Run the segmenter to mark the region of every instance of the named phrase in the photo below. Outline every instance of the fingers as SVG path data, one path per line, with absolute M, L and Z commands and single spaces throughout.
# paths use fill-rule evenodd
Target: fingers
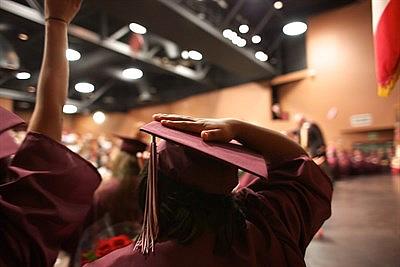
M 204 141 L 225 142 L 227 142 L 231 141 L 232 138 L 226 134 L 226 132 L 221 129 L 212 129 L 210 130 L 204 130 L 201 132 L 201 136 Z
M 196 121 L 196 119 L 189 116 L 186 116 L 174 114 L 154 114 L 153 117 L 154 120 L 159 121 L 165 120 L 176 121 Z
M 183 121 L 165 120 L 161 120 L 161 124 L 164 126 L 178 130 L 192 132 L 197 133 L 201 133 L 202 130 L 204 130 L 204 126 L 203 123 L 192 121 Z

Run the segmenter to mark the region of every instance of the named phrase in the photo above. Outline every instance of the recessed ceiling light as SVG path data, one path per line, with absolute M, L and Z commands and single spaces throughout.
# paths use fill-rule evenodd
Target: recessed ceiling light
M 143 71 L 139 69 L 135 68 L 130 68 L 123 70 L 122 75 L 125 79 L 134 80 L 139 79 L 143 77 Z
M 28 35 L 24 33 L 20 33 L 19 35 L 18 33 L 18 37 L 21 41 L 25 41 L 29 40 L 29 36 Z
M 242 47 L 246 46 L 247 42 L 245 39 L 241 38 L 238 43 L 237 46 Z
M 99 111 L 98 111 L 93 114 L 93 121 L 97 124 L 102 124 L 104 123 L 106 119 L 106 116 L 103 112 Z
M 234 35 L 234 32 L 233 31 L 229 29 L 225 29 L 223 32 L 223 36 L 228 39 L 232 39 Z
M 283 7 L 283 3 L 280 1 L 276 1 L 273 5 L 275 9 L 279 10 L 280 9 Z
M 137 23 L 130 23 L 129 26 L 130 30 L 135 33 L 140 34 L 145 34 L 147 31 L 147 29 L 143 26 Z
M 73 114 L 77 112 L 78 110 L 78 109 L 75 105 L 67 104 L 63 106 L 63 112 L 67 114 Z
M 245 24 L 243 24 L 239 26 L 239 32 L 244 34 L 248 32 L 249 30 L 249 26 Z
M 95 89 L 94 85 L 90 83 L 84 82 L 80 82 L 82 83 L 77 83 L 75 86 L 75 90 L 81 93 L 90 93 L 94 91 Z
M 188 52 L 189 58 L 193 59 L 191 60 L 195 60 L 197 61 L 202 60 L 203 57 L 201 53 L 195 50 L 192 50 Z
M 261 37 L 258 35 L 254 35 L 251 40 L 252 40 L 252 43 L 257 44 L 261 42 Z
M 66 52 L 66 57 L 68 61 L 76 61 L 80 59 L 81 57 L 81 56 L 80 52 L 77 51 L 73 49 L 67 49 Z
M 306 24 L 303 22 L 295 21 L 297 22 L 292 22 L 285 25 L 282 30 L 283 30 L 284 34 L 291 36 L 294 36 L 302 34 L 307 31 L 307 24 Z
M 31 78 L 31 74 L 27 72 L 20 72 L 16 74 L 16 78 L 20 80 L 26 80 Z
M 238 45 L 242 38 L 238 36 L 236 36 L 232 38 L 232 43 L 236 45 Z
M 261 51 L 257 51 L 255 54 L 255 57 L 259 60 L 264 62 L 268 60 L 268 55 Z
M 183 50 L 181 53 L 181 57 L 186 60 L 189 59 L 189 52 L 187 50 Z

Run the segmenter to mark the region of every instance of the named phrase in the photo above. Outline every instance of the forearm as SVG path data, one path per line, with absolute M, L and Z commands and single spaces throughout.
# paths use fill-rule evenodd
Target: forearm
M 47 20 L 46 25 L 45 42 L 44 53 L 41 70 L 39 78 L 35 109 L 28 130 L 42 133 L 58 141 L 61 139 L 63 108 L 67 96 L 69 73 L 68 61 L 64 55 L 68 45 L 67 28 L 67 24 L 56 20 Z
M 285 160 L 295 158 L 302 155 L 307 155 L 305 151 L 296 143 L 283 135 L 277 132 L 238 120 L 232 120 L 232 125 L 234 134 L 234 138 L 246 146 L 261 153 L 272 166 L 276 165 Z

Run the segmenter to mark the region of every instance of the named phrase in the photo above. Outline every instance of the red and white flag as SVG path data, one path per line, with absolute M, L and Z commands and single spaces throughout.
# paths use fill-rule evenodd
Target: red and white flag
M 378 85 L 378 96 L 388 96 L 398 80 L 400 73 L 400 0 L 372 0 L 373 26 L 375 49 L 376 73 Z

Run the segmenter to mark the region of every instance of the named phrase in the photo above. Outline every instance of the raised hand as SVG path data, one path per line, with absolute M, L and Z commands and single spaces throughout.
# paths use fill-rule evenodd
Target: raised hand
M 161 122 L 164 126 L 182 131 L 186 131 L 200 134 L 204 141 L 209 141 L 224 142 L 228 142 L 235 138 L 235 134 L 234 127 L 235 121 L 231 119 L 215 119 L 195 118 L 187 116 L 178 115 L 172 114 L 153 114 L 153 119 Z
M 71 22 L 79 10 L 81 4 L 81 0 L 45 0 L 45 19 L 57 19 L 63 21 L 68 24 Z

